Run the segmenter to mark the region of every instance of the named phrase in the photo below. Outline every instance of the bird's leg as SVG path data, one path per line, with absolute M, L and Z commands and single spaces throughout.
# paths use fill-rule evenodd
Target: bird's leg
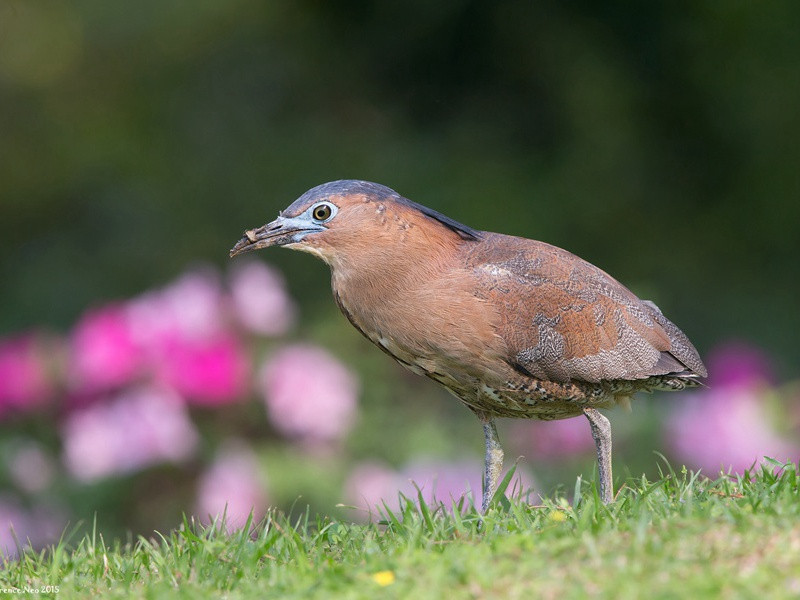
M 600 483 L 600 492 L 601 498 L 604 504 L 612 503 L 613 497 L 612 464 L 612 445 L 611 428 L 609 420 L 597 410 L 593 408 L 584 408 L 583 411 L 590 423 L 593 438 L 596 445 L 597 458 Z
M 495 424 L 493 419 L 484 414 L 478 414 L 479 418 L 483 425 L 485 440 L 485 457 L 482 492 L 482 504 L 481 509 L 482 513 L 486 512 L 497 488 L 498 481 L 502 470 L 503 460 L 504 454 L 500 444 Z

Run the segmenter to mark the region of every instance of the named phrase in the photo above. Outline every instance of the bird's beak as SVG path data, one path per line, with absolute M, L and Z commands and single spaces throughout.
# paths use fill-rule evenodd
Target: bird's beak
M 325 227 L 299 217 L 280 217 L 261 227 L 245 231 L 244 237 L 238 241 L 230 251 L 230 257 L 267 247 L 278 246 L 300 242 L 307 234 L 319 231 L 324 231 Z

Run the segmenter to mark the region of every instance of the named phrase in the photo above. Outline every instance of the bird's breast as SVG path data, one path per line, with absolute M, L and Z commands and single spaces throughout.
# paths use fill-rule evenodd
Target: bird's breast
M 368 278 L 347 277 L 334 273 L 332 280 L 333 291 L 338 305 L 347 318 L 363 335 L 412 371 L 432 377 L 444 385 L 453 384 L 467 377 L 496 372 L 502 352 L 502 341 L 497 332 L 499 318 L 493 306 L 477 296 L 470 273 L 445 270 L 424 278 L 396 278 L 376 276 Z

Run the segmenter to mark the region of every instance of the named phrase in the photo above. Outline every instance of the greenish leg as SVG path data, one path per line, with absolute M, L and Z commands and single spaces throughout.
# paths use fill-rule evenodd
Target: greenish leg
M 596 447 L 598 468 L 600 483 L 600 495 L 604 504 L 610 504 L 613 500 L 612 457 L 612 445 L 611 428 L 609 420 L 597 410 L 593 408 L 586 408 L 582 410 L 590 423 L 592 434 Z
M 479 418 L 483 425 L 485 440 L 485 458 L 483 479 L 482 502 L 481 508 L 482 514 L 486 512 L 497 488 L 498 482 L 502 469 L 504 454 L 500 444 L 494 420 L 484 415 L 478 414 Z

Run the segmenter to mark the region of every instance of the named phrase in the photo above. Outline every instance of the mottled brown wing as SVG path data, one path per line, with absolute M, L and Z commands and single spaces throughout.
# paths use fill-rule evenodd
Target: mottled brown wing
M 654 304 L 641 300 L 607 273 L 566 251 L 542 242 L 490 233 L 471 253 L 467 263 L 478 279 L 478 293 L 497 308 L 500 315 L 500 334 L 506 343 L 509 364 L 537 378 L 560 382 L 576 380 L 595 383 L 604 380 L 633 380 L 674 373 L 686 376 L 705 375 L 705 370 L 696 351 L 683 333 L 664 317 Z

